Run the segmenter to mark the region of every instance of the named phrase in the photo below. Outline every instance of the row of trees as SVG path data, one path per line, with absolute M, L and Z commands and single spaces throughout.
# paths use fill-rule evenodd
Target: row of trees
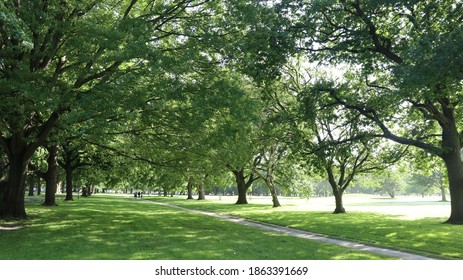
M 461 1 L 362 1 L 358 0 L 318 1 L 294 0 L 274 1 L 180 0 L 66 1 L 12 1 L 0 3 L 0 52 L 1 104 L 0 140 L 3 182 L 0 192 L 0 215 L 4 218 L 25 218 L 24 195 L 26 174 L 34 171 L 48 173 L 47 188 L 52 194 L 59 162 L 65 171 L 67 189 L 72 190 L 73 180 L 125 188 L 143 188 L 147 185 L 157 185 L 166 190 L 188 183 L 188 191 L 235 183 L 238 190 L 238 204 L 247 203 L 246 192 L 258 180 L 265 184 L 273 198 L 273 206 L 279 206 L 276 186 L 290 188 L 306 184 L 308 175 L 319 174 L 328 182 L 336 200 L 335 213 L 343 213 L 342 195 L 360 174 L 380 173 L 404 159 L 426 171 L 439 157 L 445 167 L 451 198 L 451 213 L 448 223 L 463 224 L 463 166 L 461 158 L 461 126 L 463 19 Z

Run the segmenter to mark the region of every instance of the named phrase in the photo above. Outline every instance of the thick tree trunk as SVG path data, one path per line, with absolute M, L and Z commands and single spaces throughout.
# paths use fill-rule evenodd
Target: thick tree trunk
M 45 200 L 43 204 L 45 206 L 57 206 L 56 201 L 57 179 L 57 173 L 58 165 L 57 161 L 58 151 L 58 145 L 53 145 L 47 148 L 49 155 L 47 161 L 48 165 L 48 169 L 45 175 L 46 177 L 46 181 Z
M 65 200 L 68 201 L 72 201 L 73 199 L 73 170 L 72 166 L 70 162 L 66 162 L 65 168 L 66 182 L 66 196 Z
M 194 199 L 193 196 L 193 179 L 194 178 L 190 177 L 188 182 L 187 189 L 187 199 Z
M 445 223 L 454 224 L 463 224 L 463 164 L 461 156 L 461 152 L 460 135 L 456 123 L 452 106 L 447 105 L 448 101 L 443 101 L 443 112 L 447 119 L 447 123 L 441 124 L 443 129 L 442 134 L 442 146 L 445 148 L 446 152 L 441 156 L 445 163 L 447 170 L 451 203 L 451 213 L 449 218 Z
M 29 161 L 39 146 L 43 145 L 57 121 L 58 121 L 61 111 L 55 111 L 50 116 L 39 128 L 38 136 L 35 142 L 27 143 L 26 140 L 26 131 L 20 130 L 14 133 L 8 138 L 6 138 L 0 135 L 1 144 L 8 156 L 9 163 L 8 186 L 4 194 L 3 203 L 0 203 L 0 217 L 7 219 L 23 219 L 27 218 L 24 204 L 25 188 L 26 172 Z
M 8 179 L 9 177 L 8 184 L 6 190 L 4 194 L 4 198 L 3 205 L 1 205 L 0 213 L 1 217 L 7 220 L 14 219 L 23 219 L 27 218 L 24 203 L 25 192 L 25 188 L 26 168 L 27 164 L 22 158 L 22 156 L 18 156 L 11 158 L 10 156 L 9 174 Z
M 235 176 L 236 181 L 238 190 L 238 198 L 236 204 L 248 204 L 247 199 L 247 191 L 250 185 L 251 184 L 246 184 L 243 168 L 242 170 L 234 172 L 233 172 Z
M 236 203 L 234 204 L 248 204 L 247 199 L 247 189 L 241 185 L 238 185 L 238 198 Z
M 198 187 L 198 200 L 205 200 L 205 189 L 203 185 L 202 185 Z
M 449 219 L 444 223 L 455 224 L 463 224 L 463 165 L 460 154 L 459 152 L 453 152 L 443 157 L 445 164 L 447 168 L 447 172 L 449 183 L 449 187 L 451 202 L 451 213 Z
M 0 217 L 7 220 L 14 219 L 26 219 L 27 215 L 25 209 L 24 201 L 25 193 L 25 184 L 27 168 L 29 158 L 26 154 L 27 146 L 21 134 L 14 134 L 8 141 L 8 158 L 9 162 L 8 183 L 3 195 L 3 200 L 0 204 Z
M 346 211 L 343 205 L 343 190 L 334 190 L 333 188 L 333 192 L 335 199 L 336 207 L 333 213 L 333 214 L 337 214 L 346 213 Z

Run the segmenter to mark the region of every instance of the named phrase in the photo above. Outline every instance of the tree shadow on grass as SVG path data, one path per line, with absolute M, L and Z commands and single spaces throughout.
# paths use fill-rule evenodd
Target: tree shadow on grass
M 35 214 L 41 212 L 33 219 L 28 221 L 26 227 L 14 233 L 3 234 L 0 240 L 0 259 L 45 259 L 50 260 L 73 259 L 85 259 L 89 260 L 100 259 L 152 259 L 199 260 L 214 259 L 219 260 L 234 259 L 377 259 L 378 256 L 347 249 L 260 230 L 176 209 L 135 201 L 95 197 L 67 203 L 57 208 L 44 208 L 32 204 L 28 210 Z

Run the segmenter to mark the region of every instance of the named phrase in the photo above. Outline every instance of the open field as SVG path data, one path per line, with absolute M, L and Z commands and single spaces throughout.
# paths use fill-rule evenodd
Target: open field
M 386 196 L 359 194 L 345 194 L 343 201 L 347 212 L 369 212 L 392 215 L 396 215 L 403 219 L 437 218 L 441 218 L 445 221 L 448 217 L 450 213 L 450 203 L 439 201 L 440 196 L 428 196 L 424 197 L 414 196 L 402 196 L 392 199 Z M 330 212 L 334 210 L 335 204 L 333 197 L 315 197 L 308 199 L 304 199 L 292 197 L 280 197 L 279 199 L 283 207 L 283 211 L 325 211 Z M 237 196 L 207 196 L 207 199 L 215 202 L 228 204 L 236 202 Z M 271 197 L 254 196 L 256 197 L 248 197 L 248 202 L 251 204 L 271 205 Z
M 187 200 L 183 197 L 165 198 L 152 197 L 148 199 L 179 205 L 186 207 L 223 213 L 263 222 L 286 226 L 293 228 L 325 234 L 337 238 L 352 240 L 368 244 L 446 259 L 463 259 L 463 246 L 460 241 L 463 237 L 463 226 L 443 224 L 450 206 L 445 202 L 439 202 L 431 198 L 425 198 L 409 197 L 393 199 L 386 199 L 381 197 L 358 195 L 346 195 L 345 203 L 348 214 L 333 215 L 334 203 L 334 198 L 315 198 L 308 201 L 294 198 L 282 198 L 281 201 L 284 206 L 276 209 L 272 208 L 270 198 L 254 197 L 249 200 L 250 204 L 246 205 L 233 205 L 235 200 L 231 197 L 210 197 L 205 201 Z
M 81 198 L 72 202 L 58 201 L 60 206 L 49 208 L 40 206 L 40 200 L 33 200 L 27 204 L 27 210 L 31 218 L 24 222 L 16 223 L 0 221 L 0 260 L 16 260 L 21 259 L 34 260 L 38 259 L 53 260 L 72 259 L 76 260 L 115 259 L 189 260 L 224 259 L 238 260 L 301 259 L 320 259 L 324 260 L 347 259 L 388 259 L 387 257 L 306 240 L 290 236 L 260 230 L 215 219 L 201 215 L 124 197 L 105 195 L 95 195 L 88 198 Z

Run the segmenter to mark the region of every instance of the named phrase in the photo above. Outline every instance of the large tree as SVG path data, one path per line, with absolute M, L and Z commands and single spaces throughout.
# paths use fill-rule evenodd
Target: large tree
M 461 1 L 446 0 L 442 1 L 382 1 L 341 0 L 335 1 L 294 1 L 282 1 L 281 9 L 289 17 L 293 17 L 293 33 L 300 38 L 299 45 L 313 60 L 345 63 L 354 73 L 343 85 L 339 84 L 327 91 L 330 95 L 330 102 L 338 104 L 340 109 L 355 111 L 361 115 L 363 120 L 380 129 L 381 133 L 377 135 L 405 145 L 414 146 L 442 159 L 445 164 L 450 187 L 451 203 L 451 213 L 447 223 L 463 224 L 463 165 L 460 152 L 462 143 L 462 106 L 461 108 L 463 69 L 463 28 L 462 23 L 463 5 Z
M 299 151 L 314 169 L 324 174 L 332 189 L 336 204 L 335 214 L 346 213 L 343 203 L 343 194 L 352 183 L 357 175 L 383 169 L 400 159 L 407 149 L 402 150 L 378 138 L 371 136 L 375 134 L 375 127 L 368 129 L 362 121 L 358 112 L 338 110 L 337 103 L 327 103 L 325 93 L 319 91 L 319 86 L 307 82 L 297 94 L 299 107 L 297 126 L 299 130 L 298 138 L 303 137 L 302 140 L 295 140 L 303 143 Z
M 118 111 L 122 104 L 126 105 L 125 112 L 129 111 L 127 107 L 139 105 L 129 102 L 136 92 L 132 88 L 141 75 L 148 75 L 142 70 L 149 66 L 153 72 L 161 71 L 166 63 L 163 54 L 179 47 L 182 41 L 181 35 L 176 32 L 181 23 L 193 19 L 197 20 L 208 12 L 200 8 L 209 1 L 186 0 L 168 1 L 131 0 L 115 1 L 109 0 L 101 1 L 3 1 L 0 5 L 0 67 L 1 107 L 0 144 L 7 155 L 9 164 L 8 186 L 0 203 L 0 216 L 4 218 L 23 218 L 27 216 L 24 207 L 24 183 L 27 166 L 32 156 L 39 146 L 43 146 L 60 117 L 71 111 L 82 108 Z

